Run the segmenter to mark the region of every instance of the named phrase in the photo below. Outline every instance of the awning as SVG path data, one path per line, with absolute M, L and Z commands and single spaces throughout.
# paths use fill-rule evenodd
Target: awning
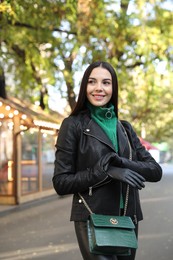
M 4 99 L 0 97 L 0 120 L 7 119 L 13 119 L 17 115 L 20 119 L 22 124 L 28 127 L 36 127 L 48 129 L 59 129 L 61 123 L 64 117 L 60 113 L 53 111 L 52 111 L 51 115 L 42 110 L 40 107 L 29 103 L 25 101 L 22 101 L 18 99 L 11 97 L 7 99 Z
M 146 146 L 144 147 L 148 150 L 160 150 L 158 148 L 152 145 L 152 144 L 140 137 L 139 136 L 140 141 L 143 146 Z

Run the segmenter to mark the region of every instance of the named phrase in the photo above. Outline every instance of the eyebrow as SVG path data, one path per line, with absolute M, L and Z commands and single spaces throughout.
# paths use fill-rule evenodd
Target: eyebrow
M 107 80 L 111 81 L 111 79 L 109 78 L 105 78 L 102 80 Z M 95 79 L 97 78 L 91 77 L 87 78 L 90 79 Z

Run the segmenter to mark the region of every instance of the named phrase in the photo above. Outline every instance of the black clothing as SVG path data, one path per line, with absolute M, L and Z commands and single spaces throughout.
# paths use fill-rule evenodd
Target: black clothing
M 86 221 L 89 215 L 88 211 L 77 194 L 80 192 L 87 202 L 94 213 L 112 215 L 120 215 L 120 194 L 122 194 L 125 199 L 127 185 L 119 181 L 113 180 L 109 177 L 99 164 L 99 160 L 111 152 L 116 152 L 111 142 L 103 130 L 99 127 L 97 123 L 93 121 L 87 111 L 85 111 L 75 116 L 70 116 L 63 121 L 56 144 L 57 151 L 56 152 L 55 167 L 53 181 L 54 188 L 59 195 L 74 194 L 72 206 L 71 219 L 73 221 Z M 141 144 L 138 137 L 129 123 L 125 121 L 118 122 L 117 128 L 118 144 L 119 145 L 118 152 L 121 164 L 116 167 L 128 168 L 142 175 L 146 181 L 155 182 L 160 181 L 162 174 L 162 170 L 158 163 L 154 160 L 150 154 Z M 138 190 L 130 186 L 129 201 L 127 211 L 127 215 L 130 216 L 135 223 L 143 218 L 140 203 Z M 132 157 L 133 161 L 129 161 L 129 147 L 127 138 L 121 123 L 124 127 L 128 135 L 132 149 Z

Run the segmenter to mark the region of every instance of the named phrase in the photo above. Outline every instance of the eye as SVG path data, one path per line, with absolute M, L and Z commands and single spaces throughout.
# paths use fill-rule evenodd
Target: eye
M 93 79 L 89 79 L 88 82 L 88 84 L 94 84 L 95 82 L 95 80 Z
M 111 83 L 112 82 L 108 80 L 104 80 L 103 83 L 105 85 L 110 85 Z

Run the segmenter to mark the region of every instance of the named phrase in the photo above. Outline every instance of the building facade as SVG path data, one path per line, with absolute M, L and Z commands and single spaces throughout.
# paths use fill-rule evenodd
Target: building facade
M 58 132 L 63 116 L 57 113 L 51 114 L 51 116 L 43 111 L 37 106 L 25 103 L 13 98 L 5 99 L 0 98 L 0 204 L 12 204 L 10 205 L 18 204 L 53 194 L 54 190 L 52 186 L 52 180 L 54 164 L 54 160 L 55 144 Z

